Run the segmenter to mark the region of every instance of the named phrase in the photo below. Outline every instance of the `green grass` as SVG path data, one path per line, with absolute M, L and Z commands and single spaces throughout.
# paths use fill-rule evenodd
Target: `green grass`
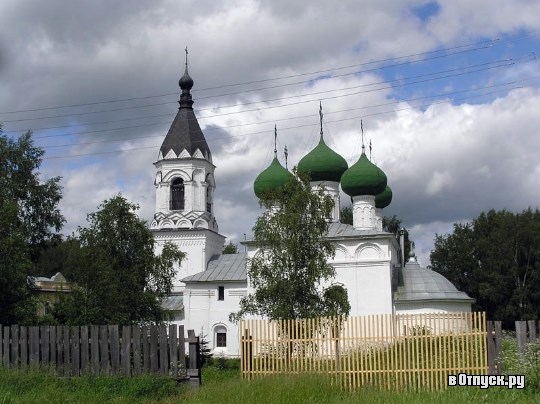
M 380 391 L 364 388 L 354 392 L 343 391 L 339 387 L 331 385 L 329 379 L 323 376 L 306 374 L 302 375 L 277 376 L 248 381 L 240 380 L 239 370 L 208 368 L 203 369 L 203 387 L 199 390 L 193 390 L 185 386 L 179 388 L 173 379 L 147 376 L 131 378 L 113 377 L 56 378 L 53 374 L 40 370 L 8 370 L 0 367 L 0 403 L 131 403 L 136 402 L 153 403 L 278 403 L 377 403 L 381 402 L 398 403 L 453 403 L 458 402 L 499 403 L 535 403 L 540 401 L 540 395 L 528 389 L 521 391 L 501 389 L 453 388 L 438 392 L 409 392 L 403 393 Z
M 15 403 L 94 403 L 115 402 L 119 403 L 138 402 L 159 402 L 165 400 L 177 400 L 181 398 L 184 390 L 177 387 L 175 380 L 151 376 L 144 376 L 133 378 L 111 377 L 102 376 L 98 377 L 88 376 L 76 378 L 58 378 L 53 373 L 44 370 L 30 369 L 22 370 L 7 369 L 0 367 L 0 404 Z

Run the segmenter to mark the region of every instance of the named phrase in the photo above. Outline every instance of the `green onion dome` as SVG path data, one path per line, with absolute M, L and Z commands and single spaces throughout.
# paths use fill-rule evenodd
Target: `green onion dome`
M 387 185 L 387 178 L 383 171 L 374 164 L 370 162 L 363 151 L 359 159 L 359 160 L 346 171 L 343 174 L 341 178 L 341 186 L 344 192 L 350 196 L 369 195 L 375 196 L 381 194 L 385 189 Z
M 292 174 L 282 166 L 275 156 L 269 167 L 259 174 L 255 180 L 254 185 L 254 192 L 260 200 L 265 192 L 271 191 L 279 189 L 288 183 L 289 179 Z
M 314 149 L 301 159 L 298 165 L 298 172 L 308 174 L 310 177 L 311 181 L 332 181 L 339 182 L 343 173 L 347 170 L 348 165 L 345 159 L 326 145 L 321 135 L 320 142 Z
M 390 187 L 386 186 L 385 190 L 381 193 L 375 196 L 375 204 L 376 208 L 383 209 L 390 205 L 390 204 L 392 200 L 392 191 Z

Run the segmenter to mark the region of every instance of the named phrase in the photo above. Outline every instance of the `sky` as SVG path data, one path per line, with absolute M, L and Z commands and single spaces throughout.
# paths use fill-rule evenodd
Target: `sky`
M 215 214 L 221 233 L 235 243 L 251 236 L 253 224 L 261 211 L 253 191 L 253 181 L 270 163 L 273 156 L 273 130 L 277 124 L 279 158 L 284 165 L 283 147 L 287 146 L 289 169 L 317 144 L 319 136 L 319 101 L 323 106 L 325 142 L 353 165 L 361 155 L 361 120 L 363 124 L 366 147 L 371 142 L 371 159 L 386 173 L 394 198 L 384 215 L 397 215 L 409 231 L 421 264 L 428 265 L 435 235 L 451 233 L 453 224 L 468 222 L 490 208 L 517 211 L 537 206 L 540 199 L 540 61 L 540 2 L 535 0 L 481 0 L 425 1 L 419 0 L 265 1 L 247 0 L 61 1 L 3 0 L 0 4 L 0 121 L 6 134 L 14 139 L 32 129 L 35 143 L 46 150 L 40 173 L 43 179 L 62 176 L 63 196 L 60 207 L 67 221 L 62 232 L 71 235 L 104 200 L 119 193 L 140 206 L 139 216 L 150 221 L 155 211 L 154 166 L 160 146 L 177 111 L 186 45 L 189 51 L 189 71 L 195 83 L 192 91 L 194 108 L 212 153 L 216 169 Z M 343 207 L 351 201 L 342 193 Z

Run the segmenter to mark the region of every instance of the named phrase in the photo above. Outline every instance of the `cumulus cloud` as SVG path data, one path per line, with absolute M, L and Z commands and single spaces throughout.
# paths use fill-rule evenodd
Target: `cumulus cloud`
M 34 128 L 36 143 L 48 148 L 42 176 L 63 176 L 64 196 L 61 207 L 68 221 L 66 233 L 73 231 L 105 199 L 119 192 L 141 206 L 140 216 L 150 221 L 154 211 L 153 161 L 176 111 L 179 92 L 177 81 L 183 71 L 184 47 L 188 45 L 196 112 L 214 156 L 217 184 L 215 210 L 221 232 L 236 242 L 249 233 L 260 210 L 252 189 L 253 180 L 273 158 L 273 127 L 277 123 L 279 159 L 284 163 L 283 148 L 287 144 L 291 168 L 317 143 L 319 135 L 318 101 L 323 99 L 325 141 L 352 165 L 361 153 L 360 118 L 363 122 L 366 146 L 372 140 L 372 160 L 386 172 L 395 197 L 385 213 L 401 216 L 417 243 L 417 250 L 425 266 L 434 234 L 449 231 L 453 222 L 467 220 L 490 208 L 518 210 L 538 204 L 540 184 L 540 166 L 537 155 L 540 100 L 536 78 L 537 62 L 526 56 L 538 46 L 539 4 L 528 1 L 471 2 L 467 1 L 438 2 L 385 0 L 375 2 L 271 1 L 159 1 L 27 2 L 8 0 L 0 3 L 0 23 L 5 34 L 0 40 L 0 121 L 10 136 Z M 459 75 L 461 67 L 502 58 L 516 59 L 514 66 Z M 515 83 L 486 90 L 477 99 L 466 93 L 452 99 L 452 93 L 508 83 Z M 481 51 L 461 45 L 484 41 L 488 38 L 502 38 Z M 428 74 L 454 68 L 457 75 L 433 81 Z M 438 49 L 456 47 L 457 54 L 451 57 Z M 412 75 L 420 77 L 420 84 L 410 85 Z M 39 109 L 69 104 L 70 108 Z

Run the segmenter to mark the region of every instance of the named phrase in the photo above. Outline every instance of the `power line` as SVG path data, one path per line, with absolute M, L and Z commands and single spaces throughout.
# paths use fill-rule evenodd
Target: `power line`
M 387 111 L 377 112 L 355 116 L 347 118 L 332 120 L 326 120 L 325 123 L 338 123 L 353 120 L 363 119 L 363 118 L 382 115 L 434 105 L 441 104 L 449 101 L 447 100 L 441 100 L 432 103 L 418 106 L 412 106 L 395 109 Z M 81 154 L 62 156 L 43 157 L 44 160 L 53 159 L 58 159 L 96 155 L 115 153 L 120 153 L 128 151 L 144 150 L 154 148 L 158 148 L 161 146 L 157 145 L 153 146 L 138 147 L 120 150 L 116 150 Z M 231 135 L 211 138 L 212 140 L 216 140 L 240 137 L 256 135 L 268 133 L 268 130 L 246 133 L 239 135 Z M 280 132 L 307 127 L 316 127 L 318 123 L 316 124 L 306 124 L 281 128 L 280 127 Z M 475 98 L 502 92 L 507 90 L 501 90 L 477 95 L 476 96 L 453 99 L 452 101 L 458 101 L 466 99 Z M 80 145 L 100 143 L 104 143 L 108 141 L 102 142 L 93 142 L 69 145 L 57 146 L 60 147 L 75 146 Z M 142 139 L 152 137 L 164 137 L 161 135 L 154 136 L 149 136 L 130 139 L 123 139 L 126 140 L 131 140 Z M 326 114 L 336 113 L 344 111 L 335 111 L 337 112 L 325 113 Z M 511 89 L 523 88 L 519 86 Z M 51 147 L 51 146 L 43 148 L 47 149 Z M 297 118 L 289 118 L 293 120 Z M 275 121 L 267 121 L 271 123 Z
M 198 89 L 197 91 L 206 91 L 232 87 L 286 79 L 324 73 L 376 64 L 380 64 L 393 61 L 430 55 L 472 47 L 477 47 L 472 49 L 467 49 L 443 55 L 438 55 L 431 58 L 427 58 L 419 60 L 413 60 L 392 65 L 378 67 L 378 69 L 384 69 L 410 63 L 418 63 L 468 52 L 472 52 L 493 47 L 502 43 L 520 41 L 540 31 L 540 29 L 525 31 L 521 35 L 504 39 L 496 38 L 465 44 L 423 52 L 366 62 L 350 65 L 315 71 L 296 74 L 236 83 Z M 50 107 L 34 108 L 30 109 L 0 112 L 0 115 L 27 112 L 33 112 L 57 109 L 95 105 L 148 99 L 176 95 L 178 92 L 143 96 L 92 102 L 75 104 L 70 104 Z
M 446 73 L 470 69 L 484 66 L 495 65 L 495 66 L 478 69 L 465 72 L 466 74 L 489 70 L 493 68 L 506 67 L 515 63 L 510 59 L 502 59 L 494 61 L 452 69 L 429 73 L 387 81 L 383 81 L 338 89 L 328 90 L 297 95 L 250 102 L 244 102 L 243 105 L 250 105 L 284 100 L 289 99 L 323 94 L 335 91 L 343 91 L 358 88 L 367 87 L 379 84 L 388 83 L 438 75 Z M 93 111 L 81 112 L 70 114 L 54 115 L 23 119 L 5 120 L 4 123 L 21 122 L 38 120 L 65 117 L 103 113 L 142 108 L 170 104 L 170 101 L 165 103 L 150 104 L 139 106 L 135 106 L 118 108 L 98 111 Z M 238 105 L 229 105 L 225 106 L 207 108 L 196 110 L 199 112 L 209 110 L 221 109 L 225 108 L 238 107 Z M 445 75 L 433 78 L 435 80 L 458 76 L 464 74 L 457 74 L 453 75 Z M 421 83 L 427 80 L 422 80 L 401 85 L 401 86 Z M 388 86 L 377 90 L 392 88 Z
M 400 100 L 384 103 L 353 108 L 344 109 L 325 113 L 325 115 L 330 115 L 338 113 L 375 108 L 398 104 L 402 102 L 411 102 L 433 98 L 442 97 L 447 97 L 458 94 L 476 92 L 492 88 L 515 85 L 522 81 L 514 81 L 509 82 L 465 90 L 450 92 L 427 96 L 413 98 L 405 100 Z M 34 139 L 53 138 L 86 134 L 99 133 L 101 134 L 106 132 L 144 127 L 165 124 L 170 124 L 170 121 L 128 126 L 117 128 L 78 132 L 38 136 L 34 136 Z M 217 128 L 205 128 L 205 132 L 216 130 L 226 129 L 270 123 L 311 117 L 313 114 L 286 118 L 276 119 L 268 121 L 261 121 L 224 126 Z M 54 146 L 47 146 L 47 148 L 52 147 L 64 147 L 82 144 L 88 144 L 104 142 L 110 142 L 141 139 L 147 137 L 155 137 L 153 136 L 141 136 L 137 137 L 117 140 L 112 140 L 84 143 L 72 143 L 68 145 Z M 481 94 L 474 97 L 491 95 L 523 87 L 521 86 L 517 86 Z M 198 120 L 204 119 L 200 117 Z M 162 137 L 164 135 L 156 135 Z M 466 97 L 460 99 L 467 99 Z
M 488 40 L 436 50 L 377 60 L 373 61 L 321 70 L 271 78 L 223 85 L 198 89 L 197 91 L 206 91 L 218 89 L 265 82 L 325 73 L 347 69 L 388 62 L 394 60 L 399 60 L 409 58 L 461 49 L 472 46 L 477 46 L 476 48 L 464 50 L 443 55 L 440 55 L 420 60 L 414 60 L 376 68 L 369 69 L 364 72 L 395 67 L 411 63 L 418 63 L 475 51 L 482 50 L 492 47 L 499 39 Z M 34 112 L 57 109 L 70 108 L 131 101 L 142 100 L 167 96 L 177 95 L 178 91 L 173 93 L 165 93 L 153 95 L 126 98 L 75 104 L 69 104 L 57 106 L 36 108 L 22 110 L 8 111 L 0 112 L 0 115 L 27 112 Z M 305 83 L 306 81 L 280 85 L 278 87 Z M 345 73 L 345 75 L 362 73 L 361 72 Z M 270 89 L 276 87 L 266 87 Z M 248 91 L 258 91 L 258 89 Z M 208 97 L 199 97 L 199 99 L 204 98 Z M 223 94 L 222 96 L 229 94 Z

